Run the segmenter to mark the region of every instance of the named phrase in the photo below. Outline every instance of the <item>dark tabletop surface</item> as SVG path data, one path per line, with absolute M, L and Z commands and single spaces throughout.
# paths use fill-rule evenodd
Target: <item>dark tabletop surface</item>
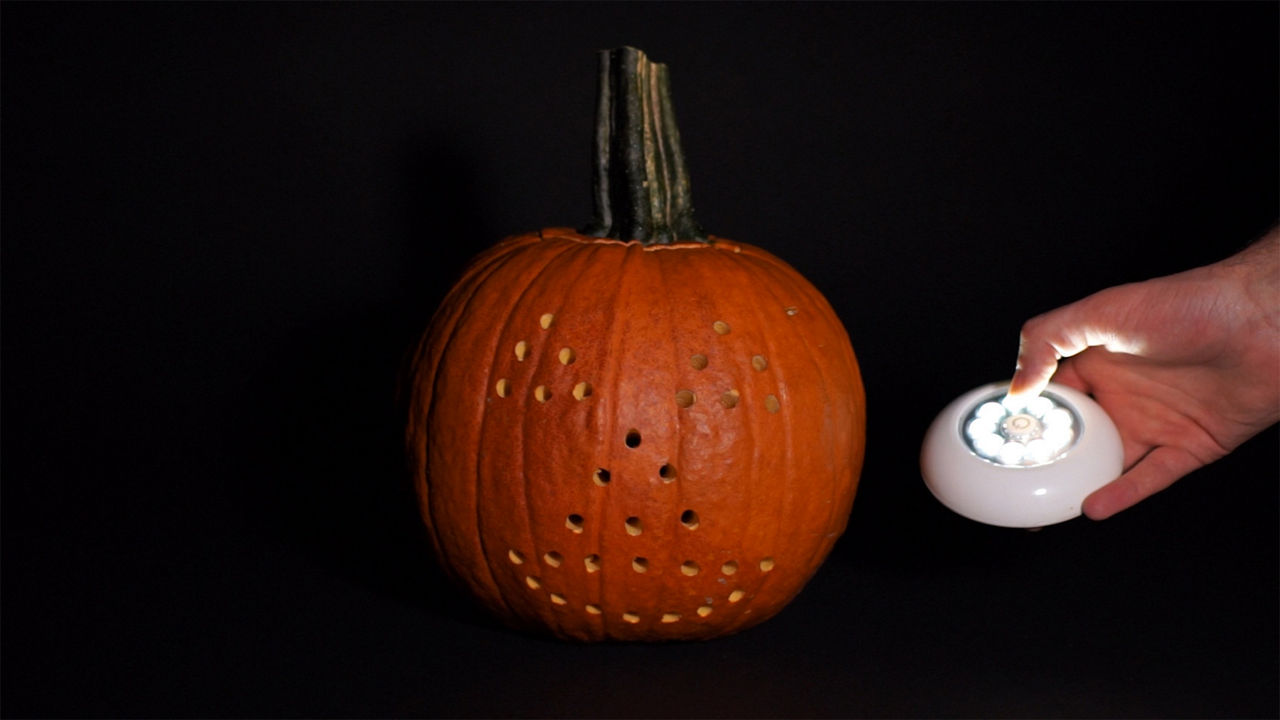
M 3 301 L 3 620 L 0 709 L 5 716 L 464 716 L 605 717 L 1278 716 L 1278 438 L 1275 427 L 1142 505 L 1099 524 L 1082 518 L 1035 533 L 985 527 L 950 514 L 922 486 L 916 457 L 926 425 L 956 395 L 1010 373 L 1021 321 L 1099 289 L 1215 261 L 1254 240 L 1278 219 L 1277 4 L 93 4 L 0 5 Z M 700 222 L 713 233 L 763 247 L 787 259 L 826 294 L 846 325 L 865 374 L 869 420 L 867 461 L 847 534 L 802 594 L 774 620 L 726 640 L 660 646 L 563 644 L 501 630 L 448 590 L 434 570 L 401 471 L 394 381 L 403 355 L 466 259 L 510 233 L 587 221 L 597 49 L 632 43 L 669 66 Z

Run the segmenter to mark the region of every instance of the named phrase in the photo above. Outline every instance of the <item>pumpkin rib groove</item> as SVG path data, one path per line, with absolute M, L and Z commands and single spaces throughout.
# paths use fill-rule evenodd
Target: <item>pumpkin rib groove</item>
M 435 386 L 439 381 L 437 374 L 447 343 L 434 343 L 442 325 L 448 325 L 447 335 L 451 339 L 456 332 L 462 316 L 462 312 L 454 312 L 459 297 L 465 295 L 467 299 L 460 301 L 464 307 L 477 292 L 483 278 L 475 279 L 482 272 L 486 278 L 505 257 L 505 253 L 493 251 L 472 262 L 472 271 L 464 275 L 442 302 L 440 309 L 435 313 L 409 367 L 414 369 L 417 379 L 409 383 L 412 397 L 409 405 L 410 420 L 405 439 L 417 461 L 413 470 L 414 483 L 419 495 L 419 509 L 426 522 L 429 536 L 438 553 L 443 551 L 436 524 L 432 519 L 430 484 L 426 475 L 428 452 L 427 430 L 435 413 L 432 398 L 436 395 Z M 421 392 L 417 391 L 419 384 L 424 388 Z
M 626 486 L 631 480 L 626 473 L 621 473 L 615 461 L 613 439 L 617 430 L 620 364 L 622 360 L 614 350 L 629 318 L 619 317 L 618 310 L 627 291 L 627 269 L 633 255 L 628 246 L 602 243 L 594 246 L 586 267 L 599 266 L 613 271 L 620 280 L 612 285 L 614 289 L 605 317 L 616 317 L 618 321 L 609 323 L 608 341 L 600 345 L 610 350 L 596 360 L 601 364 L 598 373 L 601 388 L 599 400 L 593 408 L 594 417 L 596 462 L 598 467 L 609 468 L 613 478 L 607 487 L 597 489 L 592 507 L 596 520 L 593 531 L 596 549 L 601 558 L 601 569 L 595 573 L 595 586 L 599 605 L 603 611 L 595 619 L 601 637 L 612 637 L 614 624 L 611 618 L 618 610 L 610 595 L 613 559 L 612 544 L 609 540 L 612 519 L 609 515 L 610 496 L 625 492 Z M 616 270 L 611 264 L 599 260 L 618 255 Z
M 804 346 L 806 357 L 817 372 L 819 393 L 819 400 L 823 408 L 832 407 L 832 380 L 823 363 L 818 361 L 820 355 L 813 347 L 806 333 L 792 331 Z M 825 533 L 830 533 L 838 506 L 843 504 L 835 502 L 841 493 L 840 486 L 842 479 L 839 466 L 829 457 L 827 463 L 833 472 L 832 485 L 826 489 L 831 497 L 823 527 Z M 757 285 L 763 285 L 780 305 L 786 304 L 767 283 L 759 281 L 762 275 L 766 280 L 777 272 L 763 272 L 759 266 L 767 262 L 764 257 L 748 256 L 744 264 L 750 268 L 750 273 L 757 278 Z M 818 565 L 834 544 L 834 540 L 825 540 L 815 545 L 808 558 L 805 558 L 804 566 L 811 567 L 816 571 Z M 814 302 L 812 295 L 817 292 L 810 289 L 808 281 L 802 283 L 794 282 L 795 290 L 810 303 Z M 827 306 L 825 312 L 819 313 L 812 308 L 810 314 L 820 317 L 834 312 Z M 830 443 L 823 443 L 822 448 L 830 457 L 832 451 Z M 785 495 L 789 500 L 793 495 L 793 488 L 788 488 Z M 826 328 L 824 334 L 839 337 L 833 333 L 831 328 Z M 807 583 L 807 578 L 800 589 Z M 788 424 L 788 432 L 792 428 Z
M 788 535 L 784 531 L 785 523 L 794 516 L 795 478 L 786 472 L 781 483 L 775 478 L 762 476 L 763 452 L 772 442 L 754 443 L 752 469 L 756 486 L 767 489 L 767 501 L 780 503 L 769 513 L 753 513 L 753 517 L 767 517 L 772 520 L 768 528 L 753 527 L 753 542 L 744 543 L 744 547 L 776 553 L 780 547 L 790 547 Z M 792 362 L 776 362 L 778 355 L 773 333 L 760 331 L 760 335 L 767 357 L 775 361 L 769 367 L 769 376 L 753 368 L 745 373 L 754 392 L 748 403 L 752 435 L 769 439 L 768 425 L 773 414 L 764 411 L 761 387 L 767 377 L 779 378 L 783 366 L 790 366 Z M 792 280 L 789 275 L 759 274 L 748 258 L 735 254 L 730 256 L 737 272 L 750 280 L 749 285 L 759 298 L 766 296 L 776 302 L 779 282 Z M 779 465 L 793 468 L 796 452 L 793 422 L 785 422 L 783 428 Z M 738 590 L 754 597 L 761 596 L 768 580 L 743 571 Z M 771 326 L 761 307 L 764 303 L 757 301 L 742 304 L 752 309 L 757 327 L 764 328 Z M 735 620 L 735 628 L 740 630 L 760 621 L 744 613 Z M 755 558 L 742 557 L 740 562 L 743 567 L 749 566 Z M 811 357 L 806 344 L 806 356 Z M 749 348 L 743 347 L 744 357 Z M 783 382 L 779 379 L 774 384 L 779 385 Z
M 512 600 L 495 574 L 492 556 L 486 540 L 484 510 L 486 503 L 482 501 L 486 493 L 484 462 L 486 455 L 479 451 L 484 444 L 489 415 L 483 402 L 476 405 L 479 416 L 474 435 L 477 450 L 470 456 L 477 458 L 474 467 L 476 475 L 475 482 L 470 485 L 474 488 L 473 512 L 480 557 L 479 563 L 495 586 L 498 601 L 507 608 L 508 612 L 519 614 Z M 491 358 L 496 358 L 501 349 L 504 333 L 500 332 L 493 333 L 489 353 Z M 486 397 L 492 383 L 494 370 L 498 365 L 494 360 L 487 364 L 483 386 Z M 505 259 L 510 263 L 521 255 L 518 247 L 512 249 Z M 537 558 L 537 547 L 529 547 L 530 558 Z M 497 268 L 485 281 L 492 280 L 501 268 Z
M 682 372 L 674 369 L 688 366 L 679 360 L 684 351 L 674 339 L 682 335 L 677 332 L 678 318 L 686 317 L 680 313 L 679 305 L 683 296 L 683 288 L 673 286 L 672 279 L 674 272 L 670 266 L 682 263 L 681 255 L 649 255 L 648 260 L 656 269 L 658 295 L 669 305 L 659 314 L 664 325 L 658 337 L 668 339 L 670 358 L 659 376 L 671 379 L 669 385 L 653 388 L 653 392 L 658 393 L 664 413 L 671 419 L 668 423 L 670 434 L 666 440 L 667 446 L 663 462 L 673 465 L 677 469 L 684 465 L 683 437 L 683 414 L 673 399 Z M 689 478 L 681 479 L 673 477 L 670 482 L 661 482 L 658 489 L 669 497 L 674 494 L 675 502 L 665 503 L 672 509 L 671 514 L 678 521 L 679 508 L 687 506 L 685 488 Z M 664 549 L 663 565 L 675 567 L 684 559 L 676 556 L 672 544 L 668 544 Z M 679 602 L 683 593 L 675 592 L 670 599 L 671 603 Z M 677 526 L 676 531 L 684 529 Z
M 581 351 L 574 364 L 557 366 L 558 358 L 548 361 L 553 376 L 559 373 L 567 378 L 566 384 L 570 384 L 588 370 L 592 355 L 584 336 L 579 336 L 578 317 L 582 310 L 574 291 L 563 289 L 578 287 L 582 278 L 590 268 L 594 252 L 585 252 L 557 237 L 550 239 L 566 249 L 565 254 L 559 255 L 554 270 L 549 264 L 538 277 L 540 282 L 549 272 L 561 282 L 549 282 L 544 295 L 558 306 L 556 328 L 567 337 L 548 335 L 547 348 L 554 348 L 558 343 Z M 583 474 L 567 473 L 576 482 L 565 491 L 568 498 L 583 497 L 582 501 L 566 502 L 551 513 L 552 522 L 556 523 L 567 510 L 583 518 L 582 525 L 567 542 L 567 547 L 574 547 L 573 563 L 566 566 L 560 580 L 570 604 L 577 612 L 560 612 L 556 626 L 563 635 L 580 638 L 592 636 L 594 620 L 584 610 L 589 601 L 585 589 L 588 582 L 569 572 L 586 572 L 586 558 L 595 551 L 582 549 L 590 546 L 589 538 L 598 524 L 588 492 L 583 492 L 578 483 L 587 485 L 592 489 L 584 464 Z M 566 468 L 576 468 L 573 455 L 581 452 L 584 444 L 580 435 L 560 440 L 564 452 L 571 453 L 568 463 L 552 463 L 544 455 L 537 459 L 547 467 L 556 466 L 540 483 L 561 483 Z M 597 375 L 591 374 L 593 391 L 589 405 L 580 407 L 576 404 L 586 400 L 574 400 L 568 393 L 560 400 L 569 402 L 570 406 L 558 420 L 568 429 L 572 414 L 580 411 L 591 417 L 602 392 Z M 526 493 L 532 513 L 534 496 L 558 497 L 553 487 L 548 492 L 534 492 L 534 485 L 526 485 Z M 544 424 L 526 416 L 524 428 L 526 437 Z M 562 337 L 562 341 L 551 342 L 552 337 Z M 553 529 L 563 533 L 562 525 Z
M 865 452 L 865 444 L 858 444 L 856 458 L 852 456 L 837 457 L 828 451 L 829 459 L 835 469 L 845 471 L 853 486 L 846 503 L 830 503 L 828 527 L 838 527 L 841 535 L 846 528 Z M 855 355 L 842 353 L 836 356 L 845 364 L 843 368 L 824 367 L 828 388 L 835 387 L 836 379 L 842 377 L 849 378 L 849 385 L 845 390 L 858 397 L 865 397 L 860 374 Z M 847 338 L 847 332 L 839 322 L 838 317 L 824 296 L 814 287 L 801 288 L 809 298 L 808 302 L 823 309 L 822 318 L 830 326 L 823 331 L 827 334 L 841 333 Z M 848 419 L 850 432 L 860 437 L 865 437 L 865 401 L 852 405 Z M 827 541 L 824 553 L 829 551 L 838 539 L 838 535 Z
M 772 554 L 784 538 L 784 524 L 791 515 L 792 487 L 786 487 L 783 492 L 781 506 L 770 516 L 772 526 L 760 546 Z M 793 425 L 789 422 L 782 422 L 781 465 L 788 467 L 793 466 L 794 444 Z M 755 286 L 776 300 L 776 294 L 772 289 L 772 276 L 763 279 L 747 261 L 737 257 L 736 262 L 744 273 L 757 279 Z M 772 413 L 761 412 L 762 404 L 752 397 L 749 407 L 752 411 L 749 417 L 758 419 L 755 423 L 763 436 L 768 437 L 767 424 L 771 422 Z M 785 382 L 784 366 L 790 363 L 771 363 L 768 368 L 770 374 L 757 380 L 756 374 L 748 374 L 753 384 L 764 384 L 763 378 L 774 377 L 774 386 L 782 386 Z M 778 357 L 773 333 L 761 332 L 761 340 L 766 357 L 772 359 Z M 750 303 L 757 325 L 762 328 L 769 327 L 769 322 L 758 303 Z M 766 443 L 756 443 L 753 459 L 753 472 L 759 473 L 762 465 L 761 459 Z M 766 576 L 755 580 L 755 591 L 759 594 L 770 579 Z
M 448 515 L 451 508 L 439 508 L 438 494 L 430 491 L 430 439 L 426 434 L 427 428 L 431 427 L 437 410 L 435 400 L 440 394 L 439 390 L 445 374 L 438 371 L 456 340 L 463 319 L 485 286 L 513 257 L 512 253 L 505 249 L 500 252 L 496 251 L 484 262 L 478 260 L 472 267 L 459 287 L 469 289 L 467 296 L 450 307 L 449 318 L 452 323 L 444 340 L 437 345 L 429 374 L 420 376 L 430 380 L 431 387 L 426 396 L 426 411 L 422 428 L 424 453 L 422 488 L 425 497 L 420 501 L 427 518 L 433 540 L 439 544 L 441 557 L 447 558 L 448 554 L 439 534 L 440 523 L 437 519 L 437 513 Z M 480 534 L 477 532 L 475 552 L 480 558 L 487 571 L 489 594 L 510 611 L 510 606 L 505 600 L 500 585 L 490 569 Z M 477 506 L 478 488 L 472 491 L 470 501 L 473 506 Z
M 728 321 L 729 329 L 723 334 L 717 329 L 711 341 L 718 346 L 726 381 L 730 388 L 746 390 L 752 378 L 741 370 L 740 354 L 742 339 L 757 330 L 750 328 L 740 310 L 751 303 L 738 301 L 736 297 L 730 298 L 731 302 L 721 306 L 725 295 L 718 293 L 713 308 L 717 322 Z M 752 461 L 747 468 L 735 463 L 726 481 L 739 488 L 735 494 L 741 499 L 735 513 L 747 519 L 755 515 L 754 509 L 762 500 L 756 459 L 760 450 L 750 418 L 749 408 L 740 404 L 732 409 L 718 408 L 738 429 L 735 445 L 752 448 Z M 739 278 L 744 275 L 735 255 L 722 253 L 714 256 L 723 269 L 714 273 L 719 277 Z M 751 523 L 740 520 L 736 529 L 736 539 L 728 547 L 740 549 L 752 546 L 754 529 Z M 735 616 L 728 626 L 736 631 L 751 618 L 744 614 L 744 606 L 735 606 L 732 612 Z M 723 566 L 723 558 L 714 565 Z M 735 578 L 734 583 L 740 583 L 742 578 Z M 733 553 L 732 561 L 740 553 Z
M 833 503 L 832 516 L 839 524 L 841 534 L 846 530 L 865 458 L 865 390 L 855 352 L 848 345 L 850 352 L 839 355 L 844 364 L 842 368 L 828 368 L 829 377 L 848 379 L 847 392 L 859 401 L 850 405 L 849 425 L 848 432 L 861 440 L 853 446 L 856 452 L 832 459 L 841 464 L 847 474 L 849 485 L 847 497 L 841 508 Z M 829 334 L 838 332 L 847 339 L 847 332 L 828 300 L 811 284 L 805 291 L 811 296 L 810 302 L 824 309 L 824 316 L 830 325 Z M 835 544 L 838 537 L 828 541 L 828 549 Z
M 484 388 L 492 384 L 494 370 L 503 351 L 503 339 L 509 339 L 514 328 L 517 335 L 524 335 L 523 329 L 514 327 L 519 309 L 530 295 L 547 268 L 568 252 L 568 248 L 539 243 L 537 249 L 553 251 L 549 257 L 539 258 L 541 262 L 537 268 L 522 275 L 520 291 L 507 307 L 502 324 L 494 334 L 493 361 L 489 363 Z M 516 426 L 518 430 L 510 439 L 520 444 L 513 454 L 520 458 L 520 477 L 511 481 L 520 482 L 523 490 L 526 520 L 525 529 L 530 551 L 536 556 L 543 550 L 538 546 L 534 515 L 535 507 L 530 490 L 527 434 L 529 411 L 529 395 L 526 389 L 516 394 L 523 415 Z M 476 455 L 481 457 L 491 426 L 487 421 L 491 414 L 480 403 L 482 415 L 477 440 Z M 534 608 L 537 614 L 548 627 L 557 627 L 551 607 L 540 602 L 522 602 L 521 606 Z M 532 352 L 534 362 L 522 371 L 529 380 L 526 385 L 530 385 L 537 372 L 543 353 L 538 351 L 545 345 L 545 339 L 538 336 L 538 348 Z M 477 505 L 479 535 L 484 536 L 483 509 Z M 480 471 L 477 463 L 476 486 L 483 489 L 484 473 Z M 486 551 L 486 564 L 490 561 Z
M 610 369 L 617 365 L 616 353 L 599 348 L 611 348 L 618 323 L 607 323 L 611 335 L 605 343 L 597 337 L 576 341 L 593 349 L 588 360 L 594 364 L 595 388 L 588 411 L 590 420 L 585 426 L 588 437 L 580 446 L 591 454 L 584 468 L 608 469 L 613 475 L 612 482 L 603 487 L 591 484 L 585 505 L 590 519 L 589 541 L 585 543 L 586 551 L 600 557 L 600 568 L 581 582 L 583 596 L 572 601 L 577 607 L 589 602 L 594 588 L 595 601 L 589 603 L 603 612 L 588 612 L 584 631 L 593 639 L 611 638 L 609 615 L 613 609 L 607 599 L 607 580 L 611 556 L 607 541 L 609 526 L 605 513 L 609 504 L 607 496 L 618 492 L 618 484 L 627 478 L 620 476 L 608 442 L 615 430 L 610 422 L 617 411 L 610 410 L 617 404 L 617 387 Z M 565 281 L 575 287 L 583 277 L 590 282 L 591 274 L 613 273 L 612 258 L 617 254 L 620 267 L 626 264 L 627 252 L 616 252 L 616 246 L 608 243 L 588 243 L 590 249 L 578 259 Z M 615 314 L 622 290 L 621 283 L 613 283 L 613 293 L 609 299 L 595 302 L 594 306 L 604 307 L 603 315 L 605 319 Z M 556 237 L 568 247 L 576 247 L 570 239 Z M 580 482 L 589 482 L 585 472 Z
M 529 407 L 527 394 L 523 394 L 520 398 L 526 409 L 519 423 L 519 452 L 522 475 L 521 480 L 526 508 L 526 524 L 532 548 L 537 552 L 543 550 L 536 547 L 540 532 L 535 532 L 538 515 L 539 505 L 536 501 L 533 483 L 546 481 L 532 478 L 530 472 L 530 450 L 529 433 L 544 423 L 533 418 L 529 410 L 540 411 L 546 408 Z M 557 250 L 535 271 L 530 274 L 528 281 L 513 304 L 501 333 L 505 335 L 519 309 L 529 297 L 542 297 L 547 291 L 546 284 L 554 288 L 555 282 L 546 283 L 550 268 L 558 266 L 563 259 L 571 257 L 571 246 L 552 246 Z M 548 346 L 548 339 L 539 334 L 539 341 L 531 356 L 533 361 L 526 371 L 531 385 L 540 372 L 546 353 L 542 351 Z M 550 605 L 536 603 L 538 611 L 548 626 L 563 629 Z M 535 313 L 541 308 L 532 308 Z M 558 522 L 557 517 L 550 522 Z
M 838 538 L 843 532 L 849 508 L 844 506 L 841 496 L 843 492 L 842 484 L 847 481 L 844 477 L 841 459 L 834 456 L 830 444 L 823 447 L 834 484 L 828 488 L 829 496 L 826 518 L 823 526 L 830 537 L 824 538 L 823 542 L 815 545 L 808 561 L 816 567 L 816 563 L 827 555 Z M 821 373 L 823 402 L 825 407 L 834 407 L 832 393 L 839 390 L 831 371 L 824 362 L 815 362 Z M 823 312 L 818 316 L 828 323 L 835 314 L 817 292 L 805 287 L 799 287 L 801 294 L 808 297 L 807 303 L 823 308 Z M 824 334 L 833 334 L 837 331 L 844 332 L 842 327 L 825 328 Z M 816 354 L 811 353 L 811 357 L 818 358 Z M 853 422 L 853 416 L 848 419 Z
M 469 515 L 474 518 L 476 539 L 474 554 L 476 565 L 483 566 L 485 577 L 492 585 L 492 597 L 510 613 L 515 610 L 503 584 L 495 574 L 492 548 L 485 541 L 484 525 L 485 493 L 484 483 L 462 483 L 471 488 Z M 475 314 L 472 309 L 477 301 L 487 304 L 502 293 L 493 293 L 489 285 L 503 278 L 503 270 L 517 261 L 531 242 L 524 237 L 511 238 L 501 246 L 503 251 L 483 278 L 476 278 L 475 292 L 457 312 L 459 319 Z M 477 445 L 484 442 L 485 402 L 473 402 L 468 398 L 460 407 L 472 407 L 477 416 L 471 424 Z M 486 365 L 482 388 L 486 399 L 493 382 L 494 362 Z M 477 478 L 484 476 L 484 461 L 488 455 L 477 452 L 473 467 Z M 444 343 L 444 355 L 457 351 L 457 334 L 453 332 Z M 486 345 L 490 358 L 499 352 L 500 336 L 494 336 Z M 444 382 L 449 372 L 436 372 L 436 383 Z M 484 585 L 484 580 L 472 574 L 473 581 Z M 499 548 L 499 552 L 506 552 L 507 548 Z
M 558 292 L 556 300 L 564 322 L 558 325 L 562 333 L 571 333 L 563 341 L 581 350 L 580 363 L 563 366 L 563 373 L 570 383 L 582 373 L 590 372 L 594 389 L 588 406 L 570 406 L 568 413 L 582 412 L 586 419 L 575 437 L 561 439 L 565 451 L 582 456 L 571 455 L 566 465 L 557 465 L 557 479 L 568 469 L 575 469 L 581 464 L 581 474 L 569 471 L 574 484 L 566 489 L 568 497 L 581 497 L 581 501 L 572 504 L 573 513 L 580 512 L 586 519 L 580 537 L 571 543 L 579 549 L 573 569 L 586 572 L 586 557 L 600 553 L 593 539 L 599 532 L 598 487 L 588 479 L 592 468 L 603 468 L 608 464 L 597 456 L 587 456 L 584 448 L 593 447 L 591 426 L 598 420 L 600 402 L 608 393 L 595 369 L 587 370 L 598 360 L 599 350 L 593 346 L 590 318 L 581 326 L 580 314 L 590 315 L 591 304 L 571 289 L 580 286 L 597 261 L 598 253 L 594 246 L 587 249 L 566 242 L 560 237 L 549 238 L 565 250 L 553 272 L 560 281 L 549 285 Z M 563 633 L 577 637 L 584 635 L 589 639 L 603 638 L 593 612 L 584 610 L 586 605 L 599 605 L 590 601 L 589 586 L 596 580 L 578 576 L 561 578 L 575 589 L 569 598 L 572 605 L 586 614 L 562 614 L 560 627 Z M 563 416 L 564 429 L 569 427 L 567 416 Z M 557 496 L 554 486 L 547 495 Z M 553 374 L 559 370 L 552 364 Z M 585 492 L 576 482 L 586 487 Z M 527 418 L 525 423 L 535 423 Z M 537 429 L 532 425 L 526 429 Z
M 613 470 L 611 458 L 600 450 L 602 438 L 607 438 L 611 428 L 602 432 L 601 428 L 614 413 L 605 411 L 616 402 L 616 388 L 611 377 L 603 369 L 605 361 L 612 361 L 612 353 L 602 357 L 596 350 L 597 375 L 601 387 L 590 410 L 594 432 L 591 466 Z M 595 519 L 591 548 L 600 558 L 601 568 L 592 574 L 597 608 L 606 609 L 605 594 L 605 565 L 609 556 L 604 545 L 606 526 L 603 515 L 610 487 L 593 487 L 592 515 Z M 607 245 L 594 245 L 582 262 L 582 275 L 588 275 L 592 267 L 605 264 L 601 261 L 611 253 Z M 608 637 L 608 624 L 607 611 L 592 615 L 591 623 L 598 639 Z M 605 316 L 613 316 L 619 300 L 616 291 Z

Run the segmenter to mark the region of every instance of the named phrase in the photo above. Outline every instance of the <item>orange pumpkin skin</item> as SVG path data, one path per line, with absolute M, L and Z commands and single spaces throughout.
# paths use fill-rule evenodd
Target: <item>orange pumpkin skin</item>
M 439 308 L 416 352 L 412 368 L 407 446 L 422 515 L 441 565 L 495 615 L 512 626 L 568 639 L 640 641 L 704 639 L 736 632 L 775 615 L 802 589 L 845 529 L 865 450 L 864 392 L 855 356 L 843 326 L 823 296 L 790 266 L 762 249 L 721 239 L 658 245 L 588 237 L 568 229 L 549 229 L 508 239 L 476 258 Z

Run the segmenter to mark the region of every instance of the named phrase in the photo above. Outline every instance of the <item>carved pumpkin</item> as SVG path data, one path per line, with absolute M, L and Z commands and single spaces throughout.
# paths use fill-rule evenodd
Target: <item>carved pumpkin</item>
M 655 640 L 708 638 L 737 631 L 771 617 L 795 596 L 820 565 L 845 527 L 857 485 L 864 445 L 864 396 L 855 356 L 840 321 L 822 295 L 792 268 L 763 249 L 703 235 L 693 220 L 684 166 L 670 109 L 665 66 L 652 64 L 637 50 L 603 52 L 596 166 L 597 218 L 589 230 L 548 229 L 508 239 L 475 259 L 438 310 L 414 358 L 407 439 L 411 469 L 431 540 L 442 566 L 498 617 L 516 627 L 582 640 Z

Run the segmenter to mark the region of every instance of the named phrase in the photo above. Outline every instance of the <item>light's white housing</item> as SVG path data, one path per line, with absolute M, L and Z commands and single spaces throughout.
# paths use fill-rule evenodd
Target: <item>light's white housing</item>
M 921 453 L 921 469 L 926 485 L 938 500 L 958 514 L 983 523 L 1006 527 L 1033 528 L 1062 522 L 1080 516 L 1083 499 L 1122 474 L 1123 447 L 1114 423 L 1095 401 L 1075 389 L 1051 382 L 1043 394 L 1026 402 L 1015 402 L 1006 396 L 1008 382 L 978 387 L 947 405 L 927 431 Z

